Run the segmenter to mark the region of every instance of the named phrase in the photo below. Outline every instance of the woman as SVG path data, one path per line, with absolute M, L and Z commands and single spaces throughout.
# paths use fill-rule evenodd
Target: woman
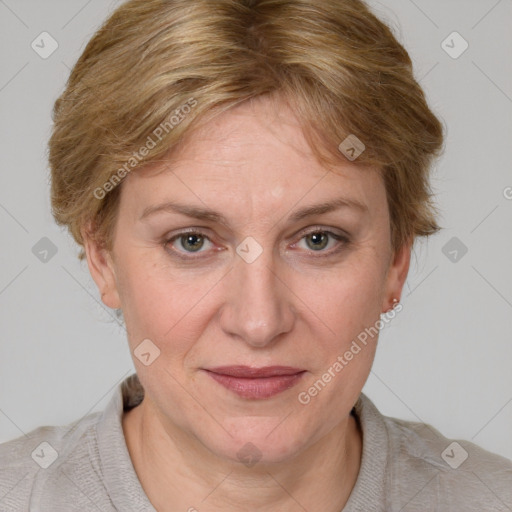
M 71 73 L 66 89 L 55 105 L 50 151 L 53 213 L 57 222 L 70 228 L 106 305 L 123 313 L 136 372 L 122 383 L 106 409 L 65 427 L 43 427 L 1 446 L 0 510 L 211 511 L 507 510 L 512 507 L 512 462 L 466 441 L 450 441 L 429 425 L 384 417 L 361 391 L 372 367 L 379 330 L 397 312 L 415 238 L 438 232 L 429 186 L 429 168 L 443 146 L 443 131 L 412 74 L 411 59 L 386 26 L 358 0 L 240 0 L 194 1 L 131 0 L 120 6 L 93 37 Z

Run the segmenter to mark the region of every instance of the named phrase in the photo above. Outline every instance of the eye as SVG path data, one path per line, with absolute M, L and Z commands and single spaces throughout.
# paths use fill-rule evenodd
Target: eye
M 170 238 L 165 241 L 165 246 L 171 245 L 173 248 L 172 250 L 177 253 L 177 256 L 186 258 L 188 256 L 181 256 L 181 254 L 187 253 L 192 254 L 190 253 L 206 252 L 201 250 L 206 246 L 208 248 L 206 242 L 211 243 L 208 237 L 204 233 L 190 231 L 188 232 L 178 234 Z
M 194 253 L 206 253 L 213 245 L 209 237 L 205 234 L 199 231 L 189 231 L 177 234 L 165 240 L 164 245 L 167 251 L 172 252 L 172 255 L 184 259 L 191 259 L 198 258 L 201 256 L 193 256 Z M 338 234 L 328 230 L 317 228 L 303 235 L 299 242 L 293 245 L 298 245 L 304 241 L 306 251 L 319 253 L 323 253 L 319 256 L 328 256 L 341 250 L 350 243 L 348 236 Z M 329 246 L 332 250 L 326 250 Z
M 348 237 L 326 230 L 318 229 L 318 228 L 305 234 L 298 243 L 305 241 L 306 249 L 315 252 L 324 252 L 328 254 L 331 254 L 336 252 L 349 242 Z M 334 247 L 334 250 L 324 250 L 330 246 L 330 248 Z M 329 242 L 334 242 L 330 244 Z

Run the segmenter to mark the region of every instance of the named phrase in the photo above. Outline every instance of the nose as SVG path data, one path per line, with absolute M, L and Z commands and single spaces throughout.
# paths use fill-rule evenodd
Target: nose
M 248 263 L 241 258 L 237 256 L 233 268 L 224 283 L 227 297 L 222 310 L 220 318 L 221 326 L 225 333 L 242 341 L 254 347 L 262 348 L 270 345 L 278 339 L 280 335 L 291 331 L 295 317 L 293 305 L 290 301 L 293 295 L 273 261 L 271 251 L 264 251 L 255 261 Z

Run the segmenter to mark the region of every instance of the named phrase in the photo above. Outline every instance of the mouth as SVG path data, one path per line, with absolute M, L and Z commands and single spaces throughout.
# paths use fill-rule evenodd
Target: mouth
M 306 370 L 285 366 L 273 366 L 258 368 L 243 366 L 223 366 L 207 369 L 205 369 L 207 375 L 221 385 L 243 398 L 250 399 L 265 399 L 276 395 L 296 385 L 302 377 Z

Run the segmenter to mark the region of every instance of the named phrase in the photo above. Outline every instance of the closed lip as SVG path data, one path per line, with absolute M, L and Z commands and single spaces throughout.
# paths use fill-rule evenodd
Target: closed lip
M 205 370 L 216 374 L 229 376 L 237 378 L 264 378 L 294 375 L 306 371 L 302 369 L 288 366 L 281 366 L 253 367 L 242 365 L 234 365 L 230 366 L 221 366 L 210 368 L 206 368 Z

